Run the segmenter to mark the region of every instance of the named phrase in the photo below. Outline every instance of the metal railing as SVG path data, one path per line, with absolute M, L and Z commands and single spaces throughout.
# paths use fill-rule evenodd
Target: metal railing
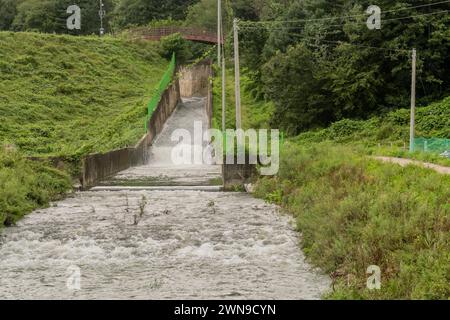
M 192 27 L 166 26 L 168 27 L 150 28 L 136 28 L 130 31 L 134 38 L 139 38 L 149 40 L 159 40 L 163 37 L 178 33 L 180 33 L 184 38 L 188 40 L 204 42 L 213 43 L 217 43 L 218 41 L 216 32 L 204 29 Z
M 171 61 L 168 68 L 164 74 L 150 101 L 147 107 L 147 116 L 145 124 L 145 129 L 147 133 L 148 129 L 148 123 L 154 111 L 157 107 L 161 99 L 164 92 L 168 88 L 172 81 L 175 72 L 176 64 L 176 60 L 175 53 L 173 53 Z

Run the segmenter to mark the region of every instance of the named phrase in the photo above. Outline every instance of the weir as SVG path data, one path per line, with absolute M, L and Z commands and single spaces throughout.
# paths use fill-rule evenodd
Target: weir
M 174 130 L 181 129 L 192 132 L 195 121 L 200 122 L 205 131 L 209 126 L 212 98 L 197 93 L 194 84 L 189 84 L 190 97 L 183 97 L 164 124 L 149 148 L 144 148 L 146 163 L 120 171 L 112 176 L 101 179 L 96 187 L 88 191 L 78 192 L 62 201 L 53 203 L 49 208 L 35 211 L 24 218 L 15 226 L 2 230 L 0 246 L 0 299 L 139 299 L 318 299 L 330 288 L 330 279 L 309 267 L 298 245 L 299 237 L 292 218 L 282 213 L 278 207 L 241 192 L 221 192 L 221 166 L 207 163 L 177 166 L 170 162 L 170 153 L 177 141 L 170 139 Z

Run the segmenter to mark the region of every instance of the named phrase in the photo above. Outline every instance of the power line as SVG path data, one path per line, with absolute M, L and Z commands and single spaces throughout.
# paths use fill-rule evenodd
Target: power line
M 345 16 L 333 17 L 322 18 L 308 19 L 289 20 L 265 21 L 246 21 L 246 22 L 254 24 L 264 24 L 291 23 L 308 22 L 321 21 L 334 20 L 343 19 L 363 17 L 367 17 L 367 14 L 360 14 L 358 15 Z M 390 10 L 382 11 L 382 14 L 402 11 L 415 9 L 434 6 L 443 4 L 450 3 L 450 0 L 445 0 L 447 1 L 442 1 L 434 3 L 415 6 L 411 7 L 395 9 Z
M 309 41 L 317 42 L 321 42 L 339 45 L 347 45 L 349 46 L 362 48 L 371 49 L 390 52 L 397 52 L 401 53 L 410 54 L 412 50 L 408 49 L 404 49 L 380 47 L 364 45 L 356 44 L 348 42 L 342 41 L 334 41 L 309 37 L 299 37 L 300 40 L 306 40 L 308 45 L 311 45 L 319 47 L 326 46 L 324 47 L 329 47 L 331 46 L 324 45 L 320 45 L 312 43 Z
M 363 45 L 356 44 L 343 41 L 335 41 L 323 40 L 311 38 L 302 38 L 307 40 L 309 39 L 318 41 L 323 42 L 336 44 L 341 45 L 346 45 L 356 47 L 371 49 L 385 51 L 392 51 L 406 53 L 411 53 L 411 50 L 405 49 L 397 49 L 393 48 L 379 47 Z
M 247 21 L 244 23 L 251 23 L 247 25 L 242 25 L 238 27 L 241 29 L 257 29 L 262 27 L 267 28 L 271 30 L 280 30 L 297 29 L 301 29 L 304 27 L 302 26 L 291 26 L 275 27 L 256 25 L 249 25 L 253 23 L 251 22 L 247 22 Z M 424 16 L 435 15 L 437 14 L 448 13 L 450 12 L 450 10 L 443 10 L 445 11 L 440 11 L 429 13 L 428 13 L 417 15 L 401 17 L 388 19 L 382 19 L 382 23 L 391 22 L 399 20 L 409 19 L 416 18 Z M 333 25 L 326 25 L 326 27 L 342 27 L 345 25 L 358 25 L 365 24 L 365 22 L 347 22 L 343 24 Z

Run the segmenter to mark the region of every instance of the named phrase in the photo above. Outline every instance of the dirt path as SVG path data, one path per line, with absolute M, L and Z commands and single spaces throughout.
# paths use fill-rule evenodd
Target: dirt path
M 398 164 L 404 167 L 410 165 L 414 165 L 419 166 L 430 169 L 442 174 L 450 174 L 450 167 L 447 167 L 429 163 L 427 163 L 415 160 L 401 158 L 387 157 L 375 157 L 375 159 L 385 162 Z

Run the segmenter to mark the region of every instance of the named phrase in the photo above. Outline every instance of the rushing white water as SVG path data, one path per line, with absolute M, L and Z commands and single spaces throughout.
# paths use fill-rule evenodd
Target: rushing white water
M 175 189 L 171 191 L 94 191 L 78 193 L 46 209 L 33 212 L 15 226 L 2 231 L 0 239 L 0 298 L 5 299 L 248 299 L 318 299 L 329 287 L 329 278 L 316 272 L 306 263 L 298 244 L 298 234 L 293 228 L 289 216 L 281 214 L 276 206 L 269 205 L 244 193 L 203 192 Z M 203 165 L 175 167 L 170 161 L 171 132 L 178 128 L 193 129 L 192 122 L 202 120 L 206 127 L 205 99 L 190 99 L 178 107 L 152 148 L 149 164 L 122 172 L 111 180 L 129 185 L 146 183 L 150 185 L 201 186 L 209 185 L 212 179 L 220 178 L 220 167 Z
M 0 251 L 0 298 L 37 299 L 177 299 L 204 299 L 229 298 L 248 299 L 317 299 L 329 286 L 329 279 L 312 271 L 305 261 L 298 244 L 298 235 L 289 223 L 289 217 L 278 212 L 276 207 L 241 193 L 213 193 L 190 191 L 143 191 L 139 192 L 90 192 L 80 193 L 49 208 L 35 212 L 22 220 L 16 227 L 3 230 Z M 70 274 L 69 266 L 78 266 L 81 272 L 81 290 L 71 290 L 65 285 Z

